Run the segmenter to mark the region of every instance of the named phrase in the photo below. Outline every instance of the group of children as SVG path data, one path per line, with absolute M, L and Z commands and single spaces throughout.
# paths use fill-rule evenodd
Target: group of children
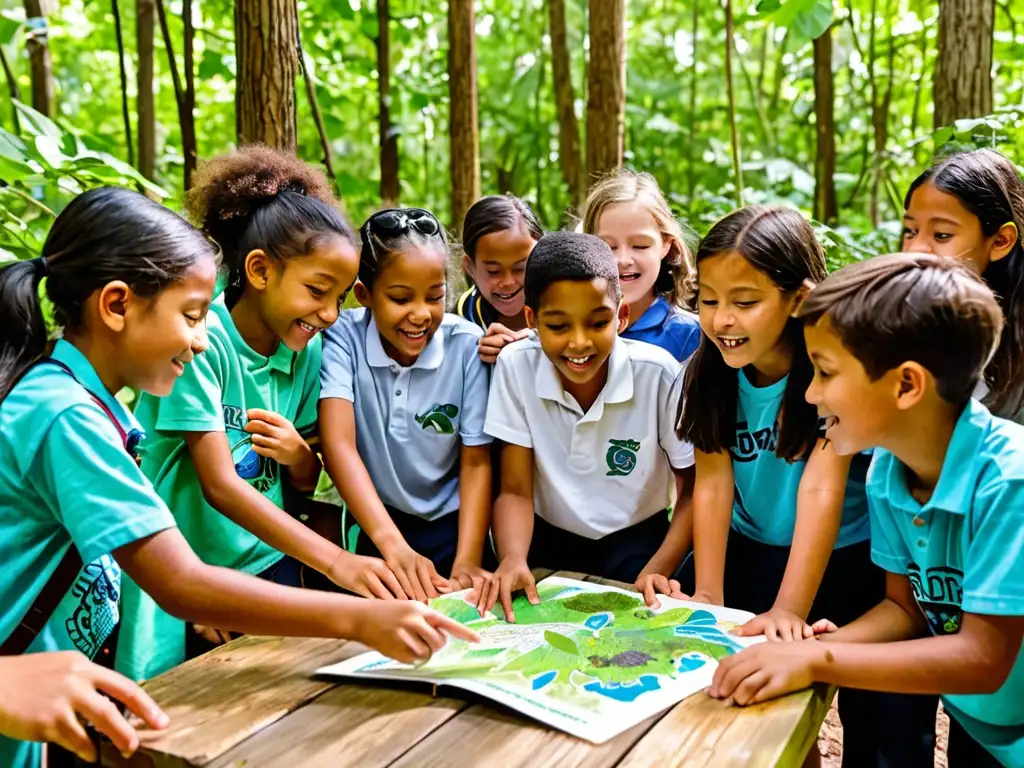
M 496 606 L 514 622 L 513 592 L 538 600 L 531 567 L 576 570 L 634 583 L 652 606 L 663 594 L 749 610 L 757 617 L 737 631 L 774 640 L 722 660 L 710 693 L 746 705 L 820 681 L 839 684 L 845 765 L 931 765 L 938 694 L 952 717 L 949 765 L 1024 765 L 1024 674 L 1016 664 L 1024 627 L 1024 426 L 1024 300 L 1024 185 L 1011 162 L 990 150 L 956 155 L 923 173 L 906 197 L 904 254 L 870 259 L 827 276 L 823 250 L 801 214 L 775 205 L 743 207 L 713 224 L 692 257 L 664 197 L 651 176 L 622 170 L 593 186 L 575 232 L 544 233 L 526 203 L 506 195 L 477 201 L 463 222 L 463 267 L 473 286 L 446 315 L 449 244 L 439 220 L 423 208 L 386 209 L 371 216 L 355 235 L 338 211 L 323 177 L 288 154 L 253 146 L 206 164 L 189 195 L 188 213 L 199 229 L 134 193 L 107 188 L 83 194 L 58 216 L 41 258 L 0 270 L 0 549 L 13 576 L 0 589 L 0 654 L 78 649 L 139 680 L 159 673 L 240 632 L 355 638 L 399 659 L 427 658 L 450 633 L 472 641 L 473 633 L 424 607 L 425 599 L 465 587 L 483 612 Z M 0 730 L 15 738 L 55 741 L 90 757 L 76 711 L 130 751 L 138 739 L 119 716 L 98 710 L 96 688 L 114 694 L 158 728 L 163 715 L 137 688 L 75 656 L 24 656 L 72 689 L 58 709 L 21 707 L 18 720 L 0 697 Z M 301 522 L 323 469 L 355 522 L 340 541 Z M 64 331 L 50 353 L 37 292 L 43 280 Z M 0 739 L 2 764 L 30 765 L 30 744 Z M 113 396 L 125 386 L 144 391 L 133 414 Z M 340 309 L 350 291 L 361 309 Z

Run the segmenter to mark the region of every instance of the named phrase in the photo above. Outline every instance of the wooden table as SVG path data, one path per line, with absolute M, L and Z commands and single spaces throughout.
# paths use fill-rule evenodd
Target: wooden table
M 454 689 L 444 688 L 445 696 L 434 696 L 423 686 L 345 683 L 311 678 L 313 671 L 367 650 L 355 642 L 249 636 L 241 638 L 150 681 L 145 687 L 171 718 L 170 728 L 153 738 L 146 736 L 138 753 L 125 761 L 109 743 L 102 746 L 102 764 L 112 768 L 266 768 L 310 768 L 314 766 L 380 768 L 499 766 L 503 768 L 568 768 L 572 766 L 620 766 L 624 768 L 687 766 L 729 767 L 800 766 L 815 741 L 834 692 L 822 685 L 766 704 L 743 708 L 725 705 L 700 693 L 598 746 L 543 726 L 516 713 Z M 557 575 L 603 583 L 602 579 L 561 571 Z M 538 580 L 551 572 L 537 569 Z

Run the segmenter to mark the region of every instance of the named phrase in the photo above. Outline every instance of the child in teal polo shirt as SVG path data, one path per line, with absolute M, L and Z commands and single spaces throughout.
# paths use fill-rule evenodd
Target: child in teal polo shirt
M 290 586 L 300 586 L 302 564 L 322 573 L 337 585 L 367 597 L 405 596 L 384 561 L 351 555 L 285 511 L 288 484 L 301 493 L 313 491 L 322 466 L 309 442 L 315 438 L 321 354 L 320 332 L 333 324 L 355 276 L 358 260 L 353 233 L 333 203 L 326 180 L 294 156 L 265 148 L 251 147 L 209 162 L 199 173 L 189 197 L 190 214 L 221 247 L 229 269 L 228 287 L 212 304 L 208 322 L 209 349 L 190 366 L 167 398 L 142 397 L 136 415 L 150 436 L 141 448 L 142 469 L 172 510 L 185 537 L 205 562 L 246 572 Z M 118 649 L 118 669 L 133 678 L 148 678 L 206 650 L 222 636 L 211 628 L 188 629 L 162 611 L 129 582 L 124 595 L 124 623 Z
M 113 395 L 126 386 L 164 396 L 202 350 L 201 328 L 215 284 L 217 253 L 203 235 L 166 208 L 128 189 L 100 188 L 77 197 L 55 219 L 40 258 L 0 269 L 0 550 L 5 575 L 0 584 L 0 656 L 49 651 L 75 651 L 94 656 L 117 625 L 121 567 L 173 615 L 205 624 L 253 633 L 360 638 L 401 659 L 421 658 L 445 642 L 438 628 L 461 634 L 461 626 L 408 601 L 386 603 L 281 587 L 200 561 L 178 531 L 172 515 L 130 455 L 138 441 L 138 426 L 130 412 Z M 0 767 L 22 768 L 39 765 L 39 746 L 0 736 Z M 44 277 L 46 294 L 65 330 L 46 358 L 47 331 L 38 295 Z M 78 719 L 65 707 L 67 733 L 86 738 Z M 76 700 L 74 710 L 100 726 L 104 718 Z M 21 737 L 50 736 L 31 730 L 14 734 Z
M 930 256 L 893 255 L 844 267 L 813 290 L 800 311 L 815 375 L 806 397 L 827 421 L 827 435 L 838 453 L 848 455 L 878 445 L 867 486 L 871 515 L 873 560 L 888 572 L 886 600 L 838 631 L 829 621 L 816 625 L 820 641 L 764 645 L 722 661 L 711 693 L 746 704 L 777 696 L 817 681 L 872 690 L 941 695 L 951 719 L 948 754 L 950 768 L 1024 764 L 1024 665 L 1019 658 L 1024 622 L 1024 427 L 995 417 L 971 395 L 999 339 L 1004 319 L 994 296 L 973 272 L 951 260 Z

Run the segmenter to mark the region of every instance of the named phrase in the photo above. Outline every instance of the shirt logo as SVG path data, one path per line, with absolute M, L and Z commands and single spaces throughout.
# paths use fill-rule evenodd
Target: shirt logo
M 606 462 L 609 470 L 605 476 L 629 476 L 635 468 L 637 460 L 636 454 L 640 449 L 641 443 L 634 440 L 610 439 L 606 457 Z
M 962 571 L 948 566 L 940 566 L 923 569 L 915 563 L 908 563 L 908 577 L 911 582 L 915 598 L 928 623 L 932 635 L 944 635 L 958 633 L 962 619 Z
M 453 434 L 455 430 L 453 422 L 459 412 L 457 405 L 450 404 L 434 404 L 421 414 L 415 415 L 415 420 L 421 427 L 425 431 L 432 428 L 436 434 Z
M 775 452 L 777 445 L 779 430 L 779 424 L 777 419 L 771 427 L 767 427 L 750 432 L 747 421 L 736 423 L 735 443 L 731 451 L 733 460 L 744 463 L 755 460 L 761 452 Z

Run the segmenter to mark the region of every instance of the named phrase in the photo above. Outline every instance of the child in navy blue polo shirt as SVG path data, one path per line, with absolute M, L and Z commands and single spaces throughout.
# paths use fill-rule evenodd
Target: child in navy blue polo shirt
M 685 361 L 697 348 L 702 334 L 696 316 L 683 309 L 690 291 L 688 283 L 692 276 L 689 253 L 682 236 L 682 231 L 656 181 L 650 174 L 620 169 L 597 183 L 589 193 L 582 215 L 582 231 L 599 237 L 611 247 L 616 259 L 623 299 L 629 307 L 629 324 L 621 334 L 624 338 L 648 342 L 667 350 L 680 362 Z
M 948 755 L 949 766 L 1024 766 L 1024 664 L 1019 661 L 1024 622 L 1024 427 L 994 416 L 971 395 L 999 341 L 1004 319 L 994 296 L 974 272 L 952 260 L 931 256 L 893 255 L 848 266 L 820 283 L 803 305 L 806 345 L 816 373 L 806 395 L 827 423 L 827 436 L 839 455 L 851 455 L 877 445 L 867 484 L 873 560 L 887 571 L 886 599 L 841 630 L 825 620 L 814 627 L 821 641 L 762 645 L 722 661 L 710 692 L 748 705 L 819 682 L 870 690 L 940 695 L 951 718 Z

